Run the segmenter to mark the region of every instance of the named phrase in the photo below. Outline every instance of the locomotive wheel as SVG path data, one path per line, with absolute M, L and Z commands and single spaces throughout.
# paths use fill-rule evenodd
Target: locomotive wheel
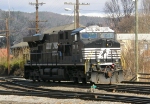
M 79 83 L 78 78 L 75 77 L 74 79 L 74 83 L 77 84 Z
M 96 84 L 94 82 L 90 81 L 91 86 L 92 84 Z
M 39 83 L 41 81 L 39 76 L 36 76 L 36 79 Z
M 34 82 L 36 82 L 36 80 L 34 79 L 31 80 Z
M 44 79 L 41 80 L 44 82 L 46 82 L 46 80 Z
M 86 79 L 87 78 L 82 78 L 82 84 L 87 84 Z
M 35 76 L 31 76 L 32 83 L 33 82 L 35 82 L 36 81 L 34 77 Z

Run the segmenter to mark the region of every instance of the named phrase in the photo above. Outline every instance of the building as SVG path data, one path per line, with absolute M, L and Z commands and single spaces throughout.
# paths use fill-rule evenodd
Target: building
M 30 50 L 27 42 L 20 42 L 20 43 L 13 45 L 11 48 L 12 56 L 13 54 L 14 58 L 19 57 L 21 58 L 22 57 L 25 61 L 29 59 L 30 59 L 30 53 L 29 55 Z
M 128 34 L 120 33 L 122 34 L 118 34 L 116 35 L 116 39 L 120 42 L 123 47 L 124 48 L 128 47 L 130 45 L 131 46 L 132 44 L 132 48 L 135 48 L 135 34 Z M 142 54 L 144 50 L 149 50 L 150 38 L 150 34 L 138 34 L 138 39 L 139 47 L 138 47 L 140 50 L 140 54 Z
M 0 63 L 5 63 L 7 60 L 7 49 L 5 48 L 1 48 L 0 51 Z M 10 59 L 14 58 L 13 57 L 13 55 L 9 55 Z

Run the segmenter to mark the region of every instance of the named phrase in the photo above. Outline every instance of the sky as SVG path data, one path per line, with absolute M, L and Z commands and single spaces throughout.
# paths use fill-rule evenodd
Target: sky
M 43 4 L 45 5 L 39 6 L 39 11 L 46 11 L 62 14 L 68 14 L 73 15 L 74 7 L 73 5 L 65 5 L 64 2 L 70 2 L 74 3 L 77 1 L 75 0 L 39 0 L 39 4 L 40 3 L 42 2 L 46 4 Z M 29 5 L 29 2 L 35 3 L 37 1 L 35 0 L 0 0 L 0 9 L 5 10 L 17 11 L 30 12 L 35 12 L 35 6 Z M 104 6 L 106 1 L 110 1 L 108 0 L 79 0 L 80 3 L 88 3 L 91 5 L 82 5 L 80 6 L 80 10 L 79 10 L 82 16 L 83 15 L 100 15 L 104 13 L 103 10 L 104 12 Z M 65 11 L 65 8 L 69 8 L 72 10 L 70 11 Z

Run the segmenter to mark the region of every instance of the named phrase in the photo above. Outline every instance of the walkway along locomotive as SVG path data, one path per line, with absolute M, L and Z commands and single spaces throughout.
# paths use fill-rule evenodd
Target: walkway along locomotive
M 37 80 L 41 80 L 46 81 L 44 80 L 63 81 L 73 81 L 77 83 L 80 81 L 81 83 L 92 82 L 97 84 L 106 83 L 104 84 L 113 83 L 118 83 L 122 81 L 123 79 L 123 71 L 121 66 L 120 49 L 120 43 L 116 41 L 115 37 L 115 32 L 111 29 L 109 27 L 89 26 L 90 27 L 80 28 L 76 29 L 72 31 L 70 30 L 65 30 L 55 31 L 54 30 L 52 34 L 36 34 L 30 37 L 24 37 L 24 41 L 29 43 L 30 51 L 30 60 L 25 64 L 24 69 L 24 76 L 26 79 L 30 79 L 34 81 Z

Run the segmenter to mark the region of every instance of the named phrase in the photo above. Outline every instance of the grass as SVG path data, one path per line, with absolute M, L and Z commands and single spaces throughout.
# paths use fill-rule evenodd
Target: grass
M 22 57 L 18 57 L 10 59 L 10 65 L 9 63 L 10 67 L 10 70 L 9 75 L 13 75 L 18 76 L 23 75 L 24 65 L 24 61 Z M 4 58 L 0 58 L 0 75 L 8 75 L 8 70 L 7 57 L 2 57 Z

